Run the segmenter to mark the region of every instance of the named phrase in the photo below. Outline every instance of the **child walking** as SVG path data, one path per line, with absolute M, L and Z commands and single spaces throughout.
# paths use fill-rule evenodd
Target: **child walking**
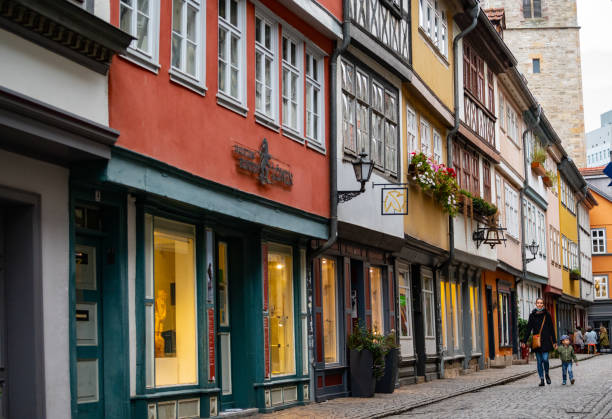
M 557 351 L 558 351 L 560 358 L 562 362 L 562 375 L 563 379 L 562 384 L 566 385 L 567 376 L 569 373 L 569 378 L 572 385 L 573 385 L 575 381 L 573 376 L 572 361 L 574 361 L 578 366 L 578 361 L 572 345 L 570 345 L 570 340 L 567 335 L 563 335 L 561 338 L 562 345 L 558 347 Z

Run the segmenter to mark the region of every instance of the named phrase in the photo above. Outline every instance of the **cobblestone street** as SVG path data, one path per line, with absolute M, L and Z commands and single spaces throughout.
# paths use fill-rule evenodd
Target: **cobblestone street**
M 570 385 L 569 380 L 566 386 L 561 385 L 561 368 L 551 371 L 552 386 L 537 387 L 538 379 L 535 375 L 506 384 L 448 399 L 442 402 L 416 409 L 393 418 L 417 418 L 421 419 L 446 418 L 546 418 L 612 418 L 612 374 L 612 356 L 599 356 L 574 366 L 575 385 Z
M 396 390 L 393 394 L 376 394 L 374 398 L 342 398 L 290 409 L 259 417 L 306 418 L 369 418 L 396 417 L 425 419 L 438 418 L 583 418 L 612 418 L 612 394 L 607 396 L 612 385 L 612 356 L 603 355 L 584 360 L 574 369 L 576 385 L 561 386 L 560 362 L 556 359 L 551 360 L 551 371 L 552 385 L 541 388 L 536 385 L 540 382 L 535 374 L 535 362 L 501 369 L 489 369 L 451 379 L 437 380 L 417 385 L 409 385 Z M 578 355 L 579 359 L 585 356 Z

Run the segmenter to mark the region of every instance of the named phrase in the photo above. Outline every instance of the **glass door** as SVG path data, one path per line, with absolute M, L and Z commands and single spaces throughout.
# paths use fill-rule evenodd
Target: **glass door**
M 231 350 L 231 337 L 229 281 L 230 281 L 228 257 L 228 243 L 223 241 L 218 241 L 217 246 L 217 254 L 218 272 L 217 276 L 218 310 L 218 325 L 217 330 L 218 338 L 219 368 L 219 372 L 221 391 L 221 404 L 222 410 L 233 407 L 232 377 L 231 362 L 232 357 Z
M 76 319 L 76 347 L 77 369 L 77 417 L 81 419 L 104 418 L 103 382 L 102 335 L 101 274 L 102 270 L 101 249 L 100 240 L 93 238 L 77 237 L 77 242 L 75 246 L 75 275 L 76 309 L 73 314 Z

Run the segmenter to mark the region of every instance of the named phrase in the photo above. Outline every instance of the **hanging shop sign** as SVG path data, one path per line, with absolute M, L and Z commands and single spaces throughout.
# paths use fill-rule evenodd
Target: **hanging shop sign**
M 211 383 L 215 381 L 215 371 L 216 367 L 215 362 L 215 332 L 214 311 L 211 307 L 207 312 L 208 316 L 208 358 L 209 364 L 208 375 L 208 379 Z
M 382 188 L 381 195 L 381 215 L 404 215 L 408 214 L 408 189 L 404 187 L 392 187 L 390 188 Z
M 268 141 L 264 138 L 259 150 L 254 150 L 239 144 L 233 146 L 232 154 L 237 161 L 238 168 L 242 171 L 256 177 L 260 184 L 265 185 L 274 184 L 278 184 L 285 187 L 291 187 L 293 184 L 293 175 L 286 165 L 271 156 L 268 151 Z

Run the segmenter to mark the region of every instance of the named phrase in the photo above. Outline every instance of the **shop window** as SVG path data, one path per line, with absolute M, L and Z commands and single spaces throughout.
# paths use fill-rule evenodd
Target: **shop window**
M 322 287 L 323 321 L 324 345 L 325 363 L 335 363 L 339 362 L 338 351 L 338 332 L 337 327 L 338 323 L 337 314 L 337 296 L 336 292 L 337 286 L 337 265 L 335 259 L 322 258 Z
M 595 291 L 595 295 L 593 296 L 597 299 L 606 298 L 608 298 L 608 280 L 607 276 L 603 275 L 605 276 L 593 276 Z
M 423 308 L 425 327 L 425 338 L 431 338 L 435 337 L 435 331 L 434 300 L 433 289 L 434 291 L 433 277 L 423 275 L 422 280 L 422 288 Z
M 219 263 L 218 272 L 217 283 L 219 298 L 219 322 L 220 326 L 229 326 L 229 297 L 228 274 L 228 267 L 227 244 L 224 242 L 219 242 L 218 247 L 218 265 Z
M 458 350 L 460 345 L 459 326 L 459 314 L 461 311 L 459 306 L 460 302 L 460 289 L 455 281 L 450 284 L 451 295 L 452 313 L 452 320 L 453 340 L 454 348 Z
M 370 267 L 371 306 L 372 318 L 372 332 L 379 334 L 384 334 L 383 308 L 383 304 L 382 271 L 381 267 Z
M 197 383 L 197 339 L 196 306 L 195 229 L 193 226 L 147 215 L 145 219 L 146 230 L 146 273 L 145 296 L 146 350 L 146 383 L 148 387 L 156 387 Z
M 286 375 L 295 373 L 294 313 L 293 302 L 293 268 L 291 248 L 282 246 L 270 246 L 268 258 L 269 303 L 270 317 L 270 347 L 271 369 L 273 375 Z
M 477 317 L 479 309 L 478 292 L 478 287 L 473 285 L 469 285 L 469 290 L 471 321 L 472 343 L 472 349 L 473 351 L 477 350 L 478 346 L 478 319 Z
M 410 278 L 408 272 L 399 272 L 398 278 L 399 284 L 399 298 L 400 320 L 400 338 L 411 338 L 412 336 L 411 302 L 411 295 Z
M 499 342 L 500 346 L 511 346 L 511 340 L 510 336 L 511 332 L 510 319 L 510 294 L 503 292 L 498 292 L 498 310 L 499 332 Z
M 448 317 L 449 312 L 448 307 L 449 283 L 446 281 L 440 281 L 440 295 L 441 317 L 441 322 L 442 332 L 441 330 L 442 345 L 443 349 L 447 349 Z

